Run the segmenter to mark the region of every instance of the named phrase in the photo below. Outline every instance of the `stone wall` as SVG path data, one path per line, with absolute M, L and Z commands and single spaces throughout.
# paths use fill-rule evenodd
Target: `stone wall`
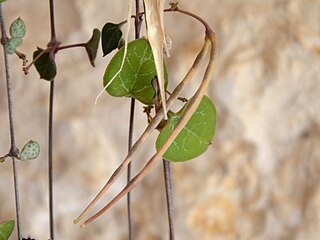
M 319 186 L 320 156 L 320 0 L 272 0 L 266 1 L 228 0 L 224 1 L 212 0 L 193 1 L 181 0 L 180 7 L 201 15 L 216 31 L 219 42 L 217 71 L 207 94 L 216 102 L 218 114 L 218 124 L 213 145 L 205 154 L 193 161 L 173 165 L 174 186 L 175 222 L 177 239 L 192 240 L 320 240 L 320 190 Z M 94 99 L 102 88 L 102 76 L 109 59 L 102 58 L 99 51 L 95 69 L 87 62 L 85 50 L 68 50 L 57 55 L 58 75 L 56 79 L 54 152 L 55 182 L 55 211 L 57 239 L 127 239 L 126 206 L 124 199 L 96 222 L 84 229 L 80 229 L 72 224 L 73 220 L 98 191 L 126 154 L 129 109 L 130 101 L 126 99 L 115 99 L 104 94 L 95 106 Z M 40 157 L 34 161 L 18 163 L 22 213 L 23 235 L 41 239 L 48 239 L 47 192 L 47 112 L 49 83 L 39 79 L 34 69 L 25 77 L 21 70 L 21 62 L 10 56 L 17 144 L 20 148 L 30 139 L 36 139 L 40 144 L 42 149 Z M 121 22 L 126 16 L 126 1 L 112 1 L 56 0 L 57 35 L 64 44 L 88 40 L 94 27 L 101 28 L 108 21 Z M 158 165 L 133 192 L 133 214 L 135 239 L 142 240 L 168 239 L 167 232 L 162 166 Z M 203 29 L 198 23 L 178 14 L 169 13 L 166 17 L 166 30 L 173 42 L 172 57 L 168 60 L 171 90 L 188 69 L 200 47 L 203 39 Z M 48 2 L 44 1 L 7 0 L 3 5 L 7 25 L 20 15 L 29 27 L 21 50 L 30 57 L 36 46 L 45 46 L 49 39 Z M 11 162 L 0 164 L 0 221 L 14 217 L 14 206 Z M 5 154 L 9 147 L 9 140 L 3 59 L 0 57 L 0 153 Z M 134 160 L 133 172 L 137 172 L 155 149 L 151 140 Z M 146 126 L 146 118 L 142 113 L 142 105 L 137 104 L 135 139 Z M 100 203 L 99 208 L 119 191 L 125 183 L 124 175 Z M 197 88 L 195 83 L 185 95 L 192 93 Z

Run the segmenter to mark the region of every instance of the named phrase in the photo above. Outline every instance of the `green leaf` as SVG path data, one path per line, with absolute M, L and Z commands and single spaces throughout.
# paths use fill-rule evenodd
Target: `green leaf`
M 103 56 L 105 56 L 111 52 L 115 49 L 117 49 L 121 40 L 121 38 L 123 34 L 121 30 L 121 24 L 107 23 L 106 23 L 103 28 L 102 31 L 102 42 Z
M 14 228 L 15 222 L 14 220 L 8 220 L 0 224 L 0 240 L 8 240 Z
M 6 43 L 5 47 L 7 54 L 11 54 L 15 53 L 17 47 L 19 47 L 22 43 L 22 39 L 20 38 L 10 38 Z
M 152 79 L 157 75 L 152 52 L 151 48 L 147 40 L 143 38 L 141 38 L 128 43 L 127 53 L 122 71 L 118 74 L 106 90 L 111 95 L 117 97 L 121 97 L 123 96 L 135 98 L 144 104 L 149 105 L 153 105 L 154 90 L 151 84 Z M 124 48 L 121 48 L 114 56 L 107 67 L 104 76 L 104 85 L 105 87 L 116 74 L 120 69 L 124 53 Z M 165 68 L 165 88 L 167 85 L 167 79 L 168 77 L 166 67 Z
M 7 0 L 0 0 L 0 4 L 1 3 Z
M 51 57 L 49 52 L 45 52 L 40 56 L 34 64 L 36 68 L 36 69 L 40 75 L 40 78 L 43 79 L 50 81 L 56 76 L 56 67 L 55 62 L 53 57 Z M 40 54 L 43 52 L 43 49 L 39 48 L 33 54 L 33 59 L 34 59 Z
M 38 143 L 35 141 L 31 140 L 27 143 L 26 143 L 21 152 L 19 156 L 19 160 L 30 160 L 34 159 L 38 157 L 40 152 L 40 147 Z
M 85 48 L 89 58 L 90 62 L 93 67 L 95 67 L 95 61 L 97 53 L 98 45 L 99 47 L 100 35 L 100 31 L 98 29 L 94 29 L 92 35 L 91 39 L 87 42 Z
M 186 125 L 178 135 L 174 141 L 170 146 L 163 156 L 167 160 L 177 162 L 181 162 L 193 159 L 193 158 L 197 157 L 206 151 L 212 140 L 214 135 L 216 123 L 216 110 L 214 105 L 208 97 L 204 96 L 199 106 Z M 169 135 L 173 130 L 182 116 L 186 107 L 188 103 L 177 113 L 169 111 L 168 115 L 169 119 L 167 123 L 159 135 L 156 142 L 156 146 L 157 150 L 162 146 L 169 136 Z
M 10 27 L 10 35 L 14 38 L 21 38 L 21 39 L 25 36 L 26 32 L 26 26 L 23 20 L 19 17 L 19 18 L 12 22 L 11 26 Z

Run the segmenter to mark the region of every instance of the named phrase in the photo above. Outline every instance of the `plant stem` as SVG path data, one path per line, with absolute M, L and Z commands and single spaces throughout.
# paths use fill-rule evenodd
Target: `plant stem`
M 56 39 L 55 26 L 54 10 L 54 0 L 49 0 L 50 16 L 50 21 L 51 37 L 51 42 L 54 39 Z
M 128 148 L 128 153 L 131 150 L 133 141 L 134 120 L 135 104 L 135 99 L 131 98 L 130 114 L 129 127 Z M 128 239 L 131 240 L 133 239 L 133 233 L 131 207 L 131 192 L 128 192 L 127 197 L 127 207 L 128 227 Z M 137 40 L 140 36 L 140 32 L 142 20 L 139 18 L 135 17 L 135 37 Z M 128 184 L 131 180 L 131 163 L 130 163 L 127 168 L 127 182 Z M 140 10 L 140 0 L 136 0 L 135 2 L 135 6 L 136 16 L 139 14 Z
M 163 12 L 179 12 L 185 15 L 187 15 L 193 18 L 194 18 L 203 24 L 206 30 L 206 35 L 209 35 L 213 33 L 213 31 L 210 26 L 204 19 L 197 15 L 188 11 L 180 9 L 178 5 L 179 4 L 175 4 L 171 7 L 163 10 L 165 11 Z M 145 14 L 145 12 L 141 12 L 135 17 L 140 17 Z M 126 22 L 125 20 L 124 23 Z
M 167 209 L 168 218 L 169 232 L 169 238 L 170 240 L 174 240 L 175 239 L 174 226 L 174 221 L 173 200 L 172 182 L 172 178 L 171 163 L 170 162 L 165 160 L 166 159 L 162 159 L 163 163 L 164 178 L 165 186 L 166 199 Z M 154 78 L 151 83 L 155 91 L 154 102 L 156 113 L 160 111 L 162 103 L 161 102 L 160 91 L 159 84 L 157 78 Z
M 166 197 L 167 209 L 168 216 L 169 232 L 169 238 L 170 240 L 174 240 L 175 239 L 174 222 L 174 212 L 173 199 L 172 180 L 172 175 L 171 164 L 170 162 L 163 159 L 164 176 L 165 184 Z
M 180 9 L 178 6 L 177 4 L 175 7 L 172 7 L 168 9 L 163 10 L 166 12 L 178 12 L 196 19 L 197 20 L 203 24 L 206 30 L 206 35 L 212 35 L 213 33 L 213 31 L 210 26 L 204 19 L 197 15 L 188 11 Z
M 21 240 L 21 228 L 20 207 L 19 187 L 18 182 L 18 175 L 16 163 L 16 160 L 14 156 L 18 155 L 19 150 L 16 148 L 15 139 L 14 121 L 13 110 L 12 92 L 11 87 L 11 83 L 9 71 L 9 63 L 7 54 L 5 48 L 5 42 L 7 41 L 7 37 L 3 18 L 2 9 L 2 4 L 0 4 L 0 13 L 1 29 L 1 33 L 3 48 L 4 59 L 5 65 L 6 83 L 7 89 L 7 97 L 8 105 L 9 119 L 10 131 L 11 145 L 10 152 L 8 152 L 12 155 L 13 173 L 14 188 L 15 196 L 16 219 L 17 228 L 17 231 L 18 239 Z
M 53 112 L 54 92 L 54 81 L 53 79 L 50 83 L 50 87 L 49 106 L 49 115 L 48 136 L 48 167 L 49 195 L 49 214 L 50 234 L 50 240 L 54 240 L 54 222 L 53 195 L 53 145 Z
M 138 0 L 136 0 L 136 10 L 135 25 L 135 37 L 137 40 L 140 36 L 140 32 L 142 23 L 142 19 L 141 16 L 138 16 L 140 12 L 140 1 Z
M 30 64 L 27 65 L 29 66 L 24 67 L 23 70 L 25 74 L 28 74 L 28 72 L 32 65 L 34 65 L 35 62 L 45 53 L 49 51 L 49 49 L 45 49 L 37 55 Z
M 50 83 L 49 109 L 49 114 L 48 137 L 48 165 L 49 197 L 49 216 L 50 240 L 54 240 L 54 216 L 53 193 L 53 116 L 54 94 L 54 79 L 52 79 Z M 51 39 L 48 44 L 49 48 L 51 44 L 57 46 L 56 34 L 55 30 L 54 9 L 54 0 L 49 0 L 50 16 Z
M 85 47 L 86 45 L 86 43 L 76 43 L 78 44 L 73 44 L 62 46 L 57 47 L 56 51 L 60 51 L 60 50 L 72 48 L 79 47 Z
M 135 99 L 133 98 L 131 98 L 130 114 L 129 127 L 128 147 L 128 151 L 129 153 L 132 147 L 133 139 L 134 121 L 135 103 Z M 127 210 L 128 230 L 128 239 L 131 240 L 133 239 L 132 218 L 131 217 L 131 192 L 128 192 L 127 197 Z M 130 182 L 131 178 L 131 164 L 129 164 L 127 168 L 127 182 Z
M 12 156 L 13 174 L 14 185 L 15 199 L 16 215 L 17 225 L 17 229 L 18 239 L 21 240 L 21 233 L 22 229 L 21 225 L 20 208 L 20 197 L 19 190 L 18 177 L 18 173 L 16 163 L 17 162 L 15 158 L 13 157 Z

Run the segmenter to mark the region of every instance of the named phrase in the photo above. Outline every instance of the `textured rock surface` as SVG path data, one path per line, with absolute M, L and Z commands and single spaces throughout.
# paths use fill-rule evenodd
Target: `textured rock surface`
M 213 146 L 197 160 L 173 166 L 176 225 L 177 239 L 266 240 L 320 240 L 320 190 L 319 186 L 320 158 L 320 4 L 319 0 L 282 0 L 260 1 L 230 0 L 226 1 L 210 0 L 196 1 L 180 0 L 181 7 L 196 12 L 208 21 L 215 29 L 219 38 L 218 69 L 208 93 L 216 102 L 218 113 L 218 126 Z M 105 94 L 96 107 L 93 101 L 101 89 L 103 72 L 108 61 L 99 55 L 95 69 L 91 68 L 84 51 L 69 50 L 58 55 L 58 75 L 56 83 L 55 108 L 55 210 L 57 239 L 127 239 L 126 207 L 124 199 L 95 223 L 82 230 L 72 224 L 72 219 L 77 215 L 100 188 L 125 155 L 130 100 L 113 99 Z M 27 77 L 22 74 L 19 61 L 10 56 L 17 142 L 20 148 L 30 139 L 38 140 L 42 148 L 40 156 L 36 161 L 18 163 L 23 225 L 23 235 L 41 239 L 48 239 L 46 147 L 47 110 L 49 83 L 39 79 L 34 69 Z M 93 3 L 84 0 L 70 1 L 56 0 L 57 32 L 59 39 L 65 43 L 77 42 L 88 39 L 94 27 L 101 28 L 106 21 L 122 21 L 125 17 L 126 1 L 107 1 L 98 0 Z M 168 239 L 164 198 L 162 168 L 160 164 L 133 192 L 133 214 L 135 240 Z M 172 58 L 168 59 L 171 87 L 183 76 L 200 47 L 203 38 L 202 28 L 198 23 L 177 14 L 166 14 L 167 33 L 173 40 Z M 32 1 L 12 0 L 3 4 L 7 24 L 21 15 L 29 28 L 21 50 L 30 56 L 37 45 L 44 47 L 49 38 L 47 1 Z M 14 217 L 14 207 L 11 163 L 0 164 L 0 221 Z M 0 153 L 5 154 L 9 147 L 9 141 L 3 60 L 1 56 L 0 85 Z M 137 155 L 134 172 L 138 171 L 154 148 L 152 141 Z M 145 126 L 145 116 L 141 114 L 142 106 L 138 104 L 136 117 L 136 138 Z M 126 182 L 124 176 L 111 190 L 99 206 L 116 194 Z M 194 84 L 189 93 L 196 89 Z

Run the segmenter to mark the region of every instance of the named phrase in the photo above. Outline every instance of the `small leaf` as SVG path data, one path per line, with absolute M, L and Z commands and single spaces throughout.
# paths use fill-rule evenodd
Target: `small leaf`
M 0 0 L 0 4 L 1 3 L 7 0 Z
M 0 240 L 8 240 L 10 236 L 11 235 L 14 228 L 15 222 L 14 220 L 8 220 L 0 224 Z
M 91 64 L 94 68 L 95 67 L 95 63 L 94 62 L 96 58 L 98 46 L 99 46 L 100 36 L 100 31 L 98 29 L 94 29 L 93 32 L 91 39 L 87 42 L 85 47 Z
M 26 26 L 23 20 L 19 17 L 19 18 L 12 22 L 11 26 L 10 27 L 10 33 L 13 38 L 23 38 L 25 36 L 26 32 Z
M 121 40 L 121 38 L 123 34 L 121 30 L 121 24 L 107 23 L 106 23 L 103 28 L 102 31 L 102 42 L 103 56 L 105 56 L 114 50 L 117 49 Z
M 151 48 L 147 40 L 143 38 L 141 38 L 128 43 L 127 53 L 122 71 L 117 76 L 106 90 L 111 95 L 117 97 L 133 97 L 135 98 L 144 104 L 149 105 L 153 105 L 153 98 L 155 94 L 154 90 L 151 84 L 152 79 L 157 75 Z M 104 76 L 104 86 L 106 86 L 119 70 L 120 68 L 124 53 L 124 48 L 121 48 L 113 57 L 106 69 Z M 165 85 L 167 85 L 167 71 L 165 66 Z
M 23 148 L 19 156 L 19 159 L 22 160 L 31 160 L 37 158 L 40 152 L 40 147 L 38 143 L 32 140 L 30 140 Z
M 178 135 L 174 141 L 170 146 L 163 156 L 167 160 L 177 162 L 181 162 L 185 161 L 190 160 L 200 155 L 206 151 L 212 140 L 214 135 L 216 123 L 216 112 L 215 107 L 211 100 L 208 97 L 204 96 L 202 100 L 197 109 L 188 122 Z M 169 135 L 173 130 L 182 116 L 186 107 L 188 103 L 177 113 L 169 111 L 168 115 L 169 119 L 167 123 L 159 135 L 156 142 L 156 148 L 158 149 L 162 146 L 169 136 Z
M 40 78 L 43 79 L 50 81 L 56 76 L 56 66 L 53 57 L 50 57 L 50 53 L 49 52 L 45 52 L 40 56 L 34 64 L 36 68 L 36 69 L 40 75 Z M 43 52 L 43 49 L 39 48 L 33 54 L 33 59 L 34 59 L 40 54 Z
M 10 38 L 6 43 L 5 47 L 7 54 L 11 54 L 15 53 L 17 47 L 19 47 L 22 43 L 22 39 L 20 38 Z

